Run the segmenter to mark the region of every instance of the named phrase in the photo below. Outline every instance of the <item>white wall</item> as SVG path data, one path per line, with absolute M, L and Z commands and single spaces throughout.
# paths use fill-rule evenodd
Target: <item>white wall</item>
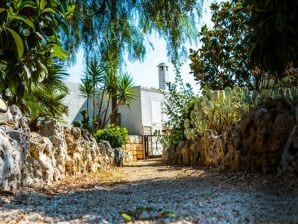
M 164 119 L 164 114 L 161 114 L 162 110 L 162 103 L 164 100 L 164 96 L 160 93 L 154 90 L 138 86 L 135 87 L 136 95 L 136 99 L 132 103 L 130 107 L 124 106 L 119 106 L 119 113 L 121 113 L 121 126 L 126 127 L 131 135 L 143 135 L 144 126 L 151 127 L 151 134 L 153 134 L 155 130 L 162 130 L 162 123 Z M 87 100 L 81 97 L 78 88 L 78 84 L 71 84 L 67 83 L 70 89 L 70 94 L 63 100 L 69 108 L 69 114 L 65 118 L 66 122 L 70 125 L 76 120 L 82 120 L 82 117 L 80 113 L 81 110 L 86 109 L 87 105 Z M 92 116 L 91 113 L 92 103 L 92 99 L 90 99 L 89 104 L 89 108 L 90 125 L 91 123 Z M 96 98 L 96 103 L 98 103 L 100 99 Z M 109 117 L 111 110 L 109 110 L 107 117 Z M 107 100 L 105 100 L 106 105 Z
M 142 135 L 142 115 L 141 100 L 141 96 L 140 91 L 141 93 L 141 86 L 140 88 L 139 86 L 134 88 L 136 93 L 136 98 L 129 107 L 125 106 L 120 106 L 118 109 L 119 113 L 121 113 L 121 126 L 127 128 L 130 135 Z
M 152 128 L 152 135 L 156 129 L 161 130 L 162 128 L 162 113 L 161 115 L 162 109 L 162 104 L 164 100 L 164 96 L 160 93 L 150 89 L 142 88 L 141 90 L 141 94 L 142 118 L 142 122 L 143 126 L 151 126 Z
M 68 105 L 68 113 L 65 117 L 64 115 L 64 119 L 67 124 L 67 125 L 71 125 L 80 115 L 80 111 L 85 108 L 87 103 L 85 98 L 81 97 L 80 98 L 79 85 L 78 83 L 66 82 L 65 83 L 68 88 L 69 88 L 69 92 L 62 101 L 67 107 Z
M 143 135 L 144 126 L 151 127 L 152 130 L 150 134 L 153 134 L 156 129 L 161 131 L 162 127 L 163 116 L 162 113 L 162 103 L 164 100 L 164 96 L 160 93 L 159 93 L 154 90 L 141 87 L 135 87 L 136 93 L 137 94 L 136 99 L 129 108 L 127 107 L 119 107 L 119 111 L 121 114 L 121 126 L 128 128 L 129 134 L 136 135 Z

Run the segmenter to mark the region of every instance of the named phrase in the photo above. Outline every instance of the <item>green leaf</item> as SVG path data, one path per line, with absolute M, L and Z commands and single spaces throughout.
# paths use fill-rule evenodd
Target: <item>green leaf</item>
M 53 57 L 57 57 L 62 60 L 66 60 L 68 55 L 67 56 L 67 52 L 65 51 L 60 47 L 56 45 L 56 46 L 53 47 L 51 51 L 51 53 Z
M 47 72 L 44 71 L 40 72 L 40 73 L 38 77 L 38 82 L 41 83 L 46 77 L 46 73 Z
M 173 212 L 165 211 L 167 212 L 162 212 L 161 215 L 163 217 L 176 218 L 176 214 L 177 213 Z
M 7 9 L 1 8 L 0 9 L 0 13 L 7 11 L 5 10 Z
M 75 5 L 74 4 L 67 7 L 67 12 L 69 13 L 73 13 L 75 10 Z
M 38 82 L 42 82 L 44 79 L 48 74 L 48 70 L 46 66 L 40 61 L 38 59 L 38 63 L 41 70 L 41 74 L 40 72 L 38 79 Z
M 20 9 L 21 3 L 22 5 L 22 0 L 15 0 L 14 2 L 14 6 L 16 9 Z
M 41 11 L 44 10 L 46 4 L 45 0 L 40 0 L 39 7 Z
M 24 52 L 24 46 L 23 41 L 21 37 L 18 33 L 11 29 L 6 27 L 5 29 L 7 29 L 11 34 L 13 38 L 16 45 L 17 50 L 18 54 L 18 58 L 21 58 Z
M 122 212 L 120 213 L 122 217 L 125 221 L 125 222 L 129 222 L 133 221 L 133 218 L 128 214 L 124 212 Z
M 51 13 L 56 14 L 57 12 L 52 8 L 46 8 L 42 10 L 41 13 L 41 14 L 46 13 Z
M 28 80 L 31 76 L 31 73 L 29 69 L 26 65 L 24 65 L 24 69 Z
M 22 1 L 22 3 L 19 8 L 19 9 L 30 8 L 36 8 L 36 2 L 29 0 L 27 1 Z
M 7 11 L 7 15 L 8 19 L 9 19 L 15 15 L 15 14 L 12 7 L 9 7 Z
M 35 27 L 33 23 L 30 19 L 20 16 L 12 16 L 11 19 L 12 21 L 14 19 L 19 20 L 23 22 L 33 29 L 35 28 Z

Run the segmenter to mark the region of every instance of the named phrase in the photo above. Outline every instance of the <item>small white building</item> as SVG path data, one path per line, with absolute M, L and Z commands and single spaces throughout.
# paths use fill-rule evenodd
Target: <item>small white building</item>
M 118 111 L 120 114 L 120 119 L 121 127 L 127 128 L 129 135 L 153 136 L 158 130 L 161 134 L 165 127 L 164 125 L 167 120 L 167 116 L 163 112 L 163 104 L 165 99 L 163 94 L 159 90 L 151 88 L 147 88 L 139 86 L 135 87 L 136 98 L 129 107 L 123 106 L 118 107 Z M 71 83 L 66 83 L 70 89 L 70 93 L 64 100 L 65 104 L 69 106 L 69 111 L 68 116 L 65 117 L 65 121 L 70 125 L 77 120 L 82 121 L 82 116 L 80 113 L 81 110 L 86 109 L 87 105 L 87 100 L 81 97 L 79 91 L 79 84 Z M 170 81 L 169 78 L 169 69 L 167 63 L 161 63 L 156 67 L 158 67 L 159 87 L 160 90 L 166 90 L 166 83 Z M 162 154 L 162 149 L 160 143 L 155 142 L 157 151 L 152 154 Z M 91 112 L 91 101 L 90 99 L 89 107 Z
M 142 86 L 136 86 L 135 89 L 136 95 L 136 99 L 129 108 L 124 106 L 119 108 L 119 112 L 121 115 L 121 126 L 127 128 L 130 134 L 141 135 L 153 135 L 156 130 L 161 132 L 164 128 L 164 125 L 167 120 L 167 116 L 163 112 L 163 104 L 165 99 L 163 94 L 159 91 L 157 89 L 141 87 Z M 166 83 L 170 81 L 169 76 L 168 65 L 165 63 L 160 63 L 158 66 L 159 88 L 161 90 L 166 90 L 167 86 Z

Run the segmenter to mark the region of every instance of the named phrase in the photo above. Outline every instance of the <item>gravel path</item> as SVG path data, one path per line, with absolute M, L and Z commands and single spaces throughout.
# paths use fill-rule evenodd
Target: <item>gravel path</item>
M 137 223 L 298 223 L 298 184 L 297 177 L 278 178 L 273 176 L 255 175 L 250 175 L 242 173 L 219 173 L 214 169 L 199 169 L 162 166 L 159 160 L 138 161 L 130 166 L 115 169 L 111 171 L 103 171 L 96 174 L 73 177 L 66 179 L 62 182 L 46 188 L 24 188 L 19 192 L 12 196 L 0 194 L 0 223 L 121 223 L 131 220 Z

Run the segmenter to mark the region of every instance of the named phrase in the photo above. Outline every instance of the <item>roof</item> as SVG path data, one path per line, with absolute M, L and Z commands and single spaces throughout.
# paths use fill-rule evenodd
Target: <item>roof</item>
M 168 66 L 167 63 L 163 62 L 159 64 L 158 63 L 158 67 L 164 66 Z

